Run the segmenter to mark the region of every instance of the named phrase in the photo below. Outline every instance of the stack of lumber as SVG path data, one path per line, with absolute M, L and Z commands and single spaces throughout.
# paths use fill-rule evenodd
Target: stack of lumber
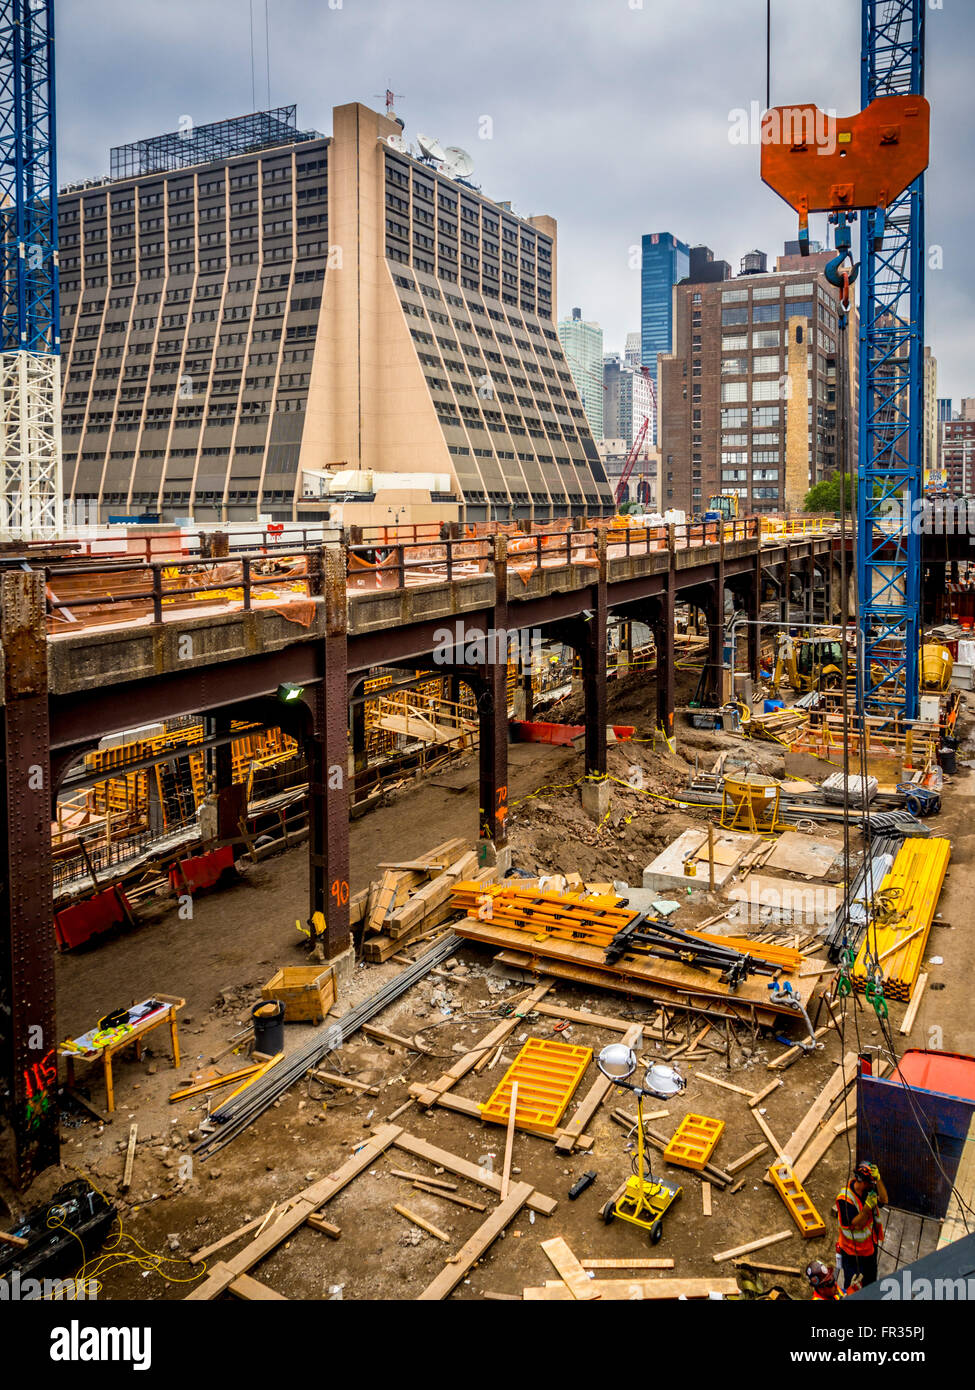
M 908 1003 L 916 985 L 950 856 L 950 841 L 946 838 L 911 838 L 905 840 L 874 899 L 874 906 L 883 903 L 883 913 L 875 911 L 856 958 L 853 973 L 853 986 L 861 992 L 874 977 L 874 962 L 878 963 L 882 974 L 884 995 Z
M 800 708 L 784 708 L 764 713 L 760 713 L 753 711 L 747 725 L 749 734 L 771 741 L 785 743 L 790 745 L 798 739 L 804 731 L 808 723 L 808 711 Z
M 452 891 L 459 880 L 466 879 L 481 887 L 494 879 L 497 870 L 490 868 L 477 872 L 477 856 L 464 839 L 450 839 L 418 859 L 383 865 L 383 878 L 373 883 L 357 905 L 358 919 L 364 922 L 363 959 L 373 963 L 383 962 L 456 914 L 458 908 L 451 900 Z
M 469 914 L 452 927 L 459 936 L 498 948 L 505 963 L 536 969 L 604 988 L 621 989 L 674 1003 L 695 995 L 706 1001 L 734 1001 L 735 1009 L 756 1009 L 795 1017 L 794 1011 L 774 1002 L 763 978 L 748 978 L 735 988 L 721 980 L 717 971 L 696 965 L 689 959 L 676 960 L 630 951 L 612 964 L 606 964 L 606 948 L 616 934 L 637 916 L 613 893 L 590 893 L 583 886 L 563 893 L 513 886 L 510 880 L 494 886 L 466 880 L 455 885 L 454 904 Z M 802 954 L 792 948 L 747 940 L 748 953 L 756 958 L 765 959 L 797 989 Z M 737 948 L 736 940 L 697 931 L 700 941 Z

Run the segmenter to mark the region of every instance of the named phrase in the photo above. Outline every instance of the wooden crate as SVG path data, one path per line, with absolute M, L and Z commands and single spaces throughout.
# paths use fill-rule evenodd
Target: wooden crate
M 285 1005 L 285 1022 L 306 1021 L 317 1023 L 322 1021 L 335 1001 L 335 984 L 331 969 L 323 969 L 319 966 L 301 967 L 294 966 L 281 968 L 262 989 L 261 996 L 267 1000 L 280 999 Z

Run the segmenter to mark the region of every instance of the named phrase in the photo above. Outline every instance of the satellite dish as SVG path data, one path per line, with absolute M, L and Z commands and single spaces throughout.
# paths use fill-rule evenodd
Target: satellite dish
M 462 147 L 449 146 L 444 152 L 446 167 L 444 171 L 452 178 L 463 178 L 468 176 L 473 172 L 474 162 L 470 155 Z
M 445 158 L 445 154 L 438 141 L 434 138 L 417 133 L 417 143 L 424 157 L 437 162 L 442 162 Z
M 403 136 L 398 134 L 392 134 L 386 137 L 386 142 L 388 146 L 398 153 L 405 154 L 409 153 L 409 147 Z

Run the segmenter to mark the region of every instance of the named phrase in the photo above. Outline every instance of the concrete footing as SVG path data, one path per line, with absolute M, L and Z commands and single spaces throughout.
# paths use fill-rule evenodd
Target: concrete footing
M 608 812 L 610 801 L 610 784 L 607 780 L 593 781 L 587 780 L 583 782 L 581 791 L 583 808 L 589 818 L 597 822 L 602 820 Z

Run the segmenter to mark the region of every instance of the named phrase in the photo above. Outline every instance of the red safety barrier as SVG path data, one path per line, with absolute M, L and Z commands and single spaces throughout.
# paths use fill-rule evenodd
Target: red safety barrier
M 63 951 L 75 948 L 119 926 L 127 924 L 131 917 L 131 908 L 122 890 L 114 886 L 85 901 L 62 909 L 55 913 L 54 920 L 56 938 L 59 949 Z
M 225 846 L 219 849 L 179 861 L 170 868 L 170 880 L 172 888 L 177 894 L 184 893 L 192 894 L 215 886 L 224 873 L 234 869 L 233 851 L 231 846 Z
M 585 726 L 529 721 L 510 721 L 510 727 L 515 741 L 534 743 L 543 743 L 560 746 L 568 746 L 585 733 Z M 625 742 L 632 738 L 636 731 L 634 726 L 622 726 L 612 725 L 612 730 L 618 742 Z

